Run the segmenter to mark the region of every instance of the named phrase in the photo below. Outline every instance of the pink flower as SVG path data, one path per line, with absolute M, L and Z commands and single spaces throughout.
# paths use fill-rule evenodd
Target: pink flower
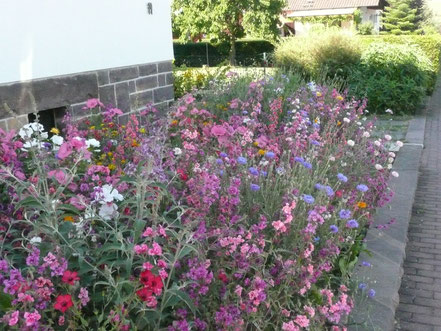
M 145 244 L 141 244 L 143 245 L 135 245 L 134 249 L 136 254 L 138 254 L 138 255 L 147 253 L 148 249 L 148 246 Z
M 196 100 L 195 99 L 191 94 L 187 94 L 189 95 L 185 96 L 184 101 L 185 99 L 185 102 L 187 105 L 192 103 Z
M 87 100 L 86 105 L 86 106 L 82 108 L 83 110 L 92 109 L 96 108 L 98 105 L 102 107 L 104 107 L 103 103 L 98 99 L 94 98 Z
M 64 171 L 57 169 L 59 170 L 55 170 L 49 171 L 48 176 L 49 177 L 54 177 L 58 182 L 58 183 L 62 185 L 66 185 L 68 181 L 68 176 L 66 175 Z
M 58 324 L 59 326 L 63 326 L 65 322 L 65 318 L 62 314 L 62 316 L 60 316 L 58 320 Z
M 145 237 L 153 237 L 155 235 L 155 231 L 150 227 L 147 227 L 143 233 L 142 236 Z
M 148 270 L 152 270 L 154 266 L 149 262 L 145 262 L 143 265 L 143 269 Z
M 278 220 L 279 221 L 272 222 L 273 227 L 278 231 L 283 233 L 287 231 L 287 229 L 285 225 L 282 221 Z
M 41 316 L 36 310 L 32 313 L 26 312 L 24 313 L 24 317 L 26 320 L 26 326 L 32 326 L 36 325 L 41 318 Z
M 17 310 L 13 312 L 8 318 L 8 324 L 9 326 L 13 326 L 17 324 L 19 319 L 19 311 Z
M 81 287 L 80 292 L 78 296 L 78 300 L 79 298 L 81 302 L 81 304 L 83 307 L 87 305 L 87 304 L 90 300 L 88 290 L 86 288 L 82 288 Z
M 217 137 L 222 136 L 224 136 L 227 132 L 225 128 L 223 126 L 219 125 L 216 125 L 211 128 L 211 134 Z
M 297 315 L 297 316 L 294 321 L 297 324 L 301 327 L 305 328 L 309 326 L 309 319 L 304 315 Z
M 283 323 L 282 328 L 283 331 L 299 331 L 299 327 L 296 326 L 293 321 L 288 322 L 290 323 Z
M 152 248 L 148 250 L 148 254 L 152 256 L 157 255 L 158 255 L 158 256 L 162 254 L 162 249 L 160 245 L 155 242 L 153 244 L 153 248 Z
M 70 143 L 68 142 L 64 142 L 60 147 L 58 151 L 57 156 L 59 159 L 63 160 L 71 155 L 73 151 L 73 149 Z

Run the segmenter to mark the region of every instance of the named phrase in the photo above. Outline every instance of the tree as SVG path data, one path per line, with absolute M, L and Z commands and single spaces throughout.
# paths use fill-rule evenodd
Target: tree
M 403 34 L 414 34 L 422 32 L 418 29 L 417 22 L 417 9 L 412 9 L 411 5 L 413 0 L 389 0 L 389 6 L 386 6 L 384 11 L 382 20 L 383 28 L 382 34 L 387 33 L 398 35 Z
M 236 51 L 236 41 L 248 34 L 258 37 L 262 37 L 266 39 L 276 39 L 278 35 L 278 27 L 279 19 L 282 9 L 286 5 L 285 0 L 237 0 L 233 1 L 229 0 L 174 0 L 173 5 L 173 22 L 174 30 L 179 32 L 181 40 L 185 41 L 197 39 L 204 35 L 213 42 L 227 42 L 230 46 L 230 64 L 235 65 Z

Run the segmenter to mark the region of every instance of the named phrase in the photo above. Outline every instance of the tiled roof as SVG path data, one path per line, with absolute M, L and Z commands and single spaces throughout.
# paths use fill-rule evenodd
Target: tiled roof
M 354 7 L 373 6 L 378 6 L 381 0 L 288 0 L 288 5 L 287 10 L 294 11 L 316 10 L 325 9 L 333 9 Z

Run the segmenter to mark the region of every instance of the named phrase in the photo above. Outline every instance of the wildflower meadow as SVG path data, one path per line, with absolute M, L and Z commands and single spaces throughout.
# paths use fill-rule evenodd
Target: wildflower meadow
M 365 249 L 364 237 L 377 207 L 385 205 L 393 195 L 387 184 L 390 177 L 400 175 L 392 170 L 395 154 L 388 149 L 391 144 L 402 146 L 402 142 L 392 142 L 390 136 L 373 137 L 374 123 L 367 118 L 366 101 L 353 99 L 333 87 L 309 83 L 287 92 L 283 84 L 289 85 L 289 77 L 281 76 L 281 86 L 275 89 L 271 76 L 248 82 L 244 93 L 235 96 L 232 82 L 218 85 L 217 94 L 234 96 L 227 100 L 210 100 L 202 94 L 185 94 L 165 116 L 150 105 L 140 113 L 130 115 L 125 122 L 117 120 L 124 111 L 103 104 L 97 99 L 90 99 L 79 118 L 66 116 L 63 130 L 53 129 L 47 133 L 39 122 L 27 124 L 17 132 L 0 132 L 0 330 L 266 330 L 346 330 L 349 315 L 354 306 L 354 295 L 375 296 L 373 284 L 352 284 L 351 271 L 355 265 L 368 262 L 357 261 L 359 253 Z

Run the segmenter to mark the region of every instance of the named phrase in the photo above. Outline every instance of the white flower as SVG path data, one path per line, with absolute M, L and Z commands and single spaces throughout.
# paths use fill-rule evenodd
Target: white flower
M 388 155 L 393 158 L 395 158 L 396 154 L 393 152 L 389 152 L 389 154 Z
M 374 142 L 374 144 L 375 146 L 380 147 L 381 146 L 381 142 L 377 140 Z
M 21 138 L 26 139 L 30 139 L 34 132 L 35 133 L 42 133 L 43 138 L 47 138 L 47 133 L 45 133 L 43 132 L 44 128 L 40 123 L 36 123 L 34 122 L 25 125 L 19 130 L 19 134 Z
M 293 138 L 291 137 L 287 137 L 285 140 L 288 142 L 292 142 L 293 140 Z
M 375 167 L 377 170 L 382 170 L 383 168 L 383 166 L 379 164 L 376 164 Z
M 388 164 L 387 167 L 387 169 L 390 169 L 388 170 L 392 169 L 393 165 L 392 167 L 392 164 Z
M 90 139 L 86 140 L 86 144 L 87 148 L 93 147 L 95 148 L 99 148 L 100 146 L 100 142 L 98 140 L 91 138 L 93 139 Z
M 347 165 L 347 163 L 345 162 L 341 162 L 341 166 L 344 167 L 348 166 Z
M 349 119 L 345 117 L 343 120 L 345 123 L 350 123 L 350 119 Z
M 376 156 L 378 156 L 380 154 L 379 151 L 375 151 L 374 154 Z
M 393 114 L 393 111 L 390 109 L 388 109 L 384 112 L 391 114 Z
M 177 147 L 173 149 L 173 153 L 177 156 L 181 155 L 182 154 L 182 150 L 179 148 Z
M 34 237 L 30 239 L 30 243 L 34 245 L 35 244 L 40 243 L 42 242 L 42 238 L 40 237 Z
M 389 141 L 393 138 L 389 135 L 386 135 L 384 136 L 387 141 Z
M 366 130 L 363 134 L 363 137 L 368 138 L 370 137 L 370 133 L 367 131 Z
M 334 156 L 330 156 L 329 159 L 330 161 L 334 162 L 336 160 Z
M 353 140 L 348 140 L 347 142 L 347 146 L 348 145 L 352 147 L 356 144 L 355 143 Z
M 363 124 L 360 122 L 356 122 L 357 125 L 360 126 Z
M 396 144 L 399 148 L 400 146 L 400 148 L 404 146 L 403 142 L 399 141 L 397 141 Z
M 123 196 L 114 188 L 110 185 L 107 184 L 100 188 L 95 186 L 96 196 L 96 201 L 98 201 L 103 204 L 110 203 L 114 201 L 114 200 L 121 201 L 123 200 Z
M 51 142 L 52 140 L 53 144 L 58 146 L 62 145 L 64 141 L 63 137 L 56 135 L 55 135 L 51 137 Z
M 398 178 L 399 177 L 399 173 L 395 171 L 392 171 L 391 174 L 393 177 Z
M 388 159 L 388 163 L 393 163 L 394 162 L 394 158 L 390 157 Z
M 102 204 L 98 214 L 105 220 L 111 220 L 112 218 L 117 217 L 119 213 L 117 211 L 118 208 L 116 204 L 112 203 L 104 203 L 106 204 Z

